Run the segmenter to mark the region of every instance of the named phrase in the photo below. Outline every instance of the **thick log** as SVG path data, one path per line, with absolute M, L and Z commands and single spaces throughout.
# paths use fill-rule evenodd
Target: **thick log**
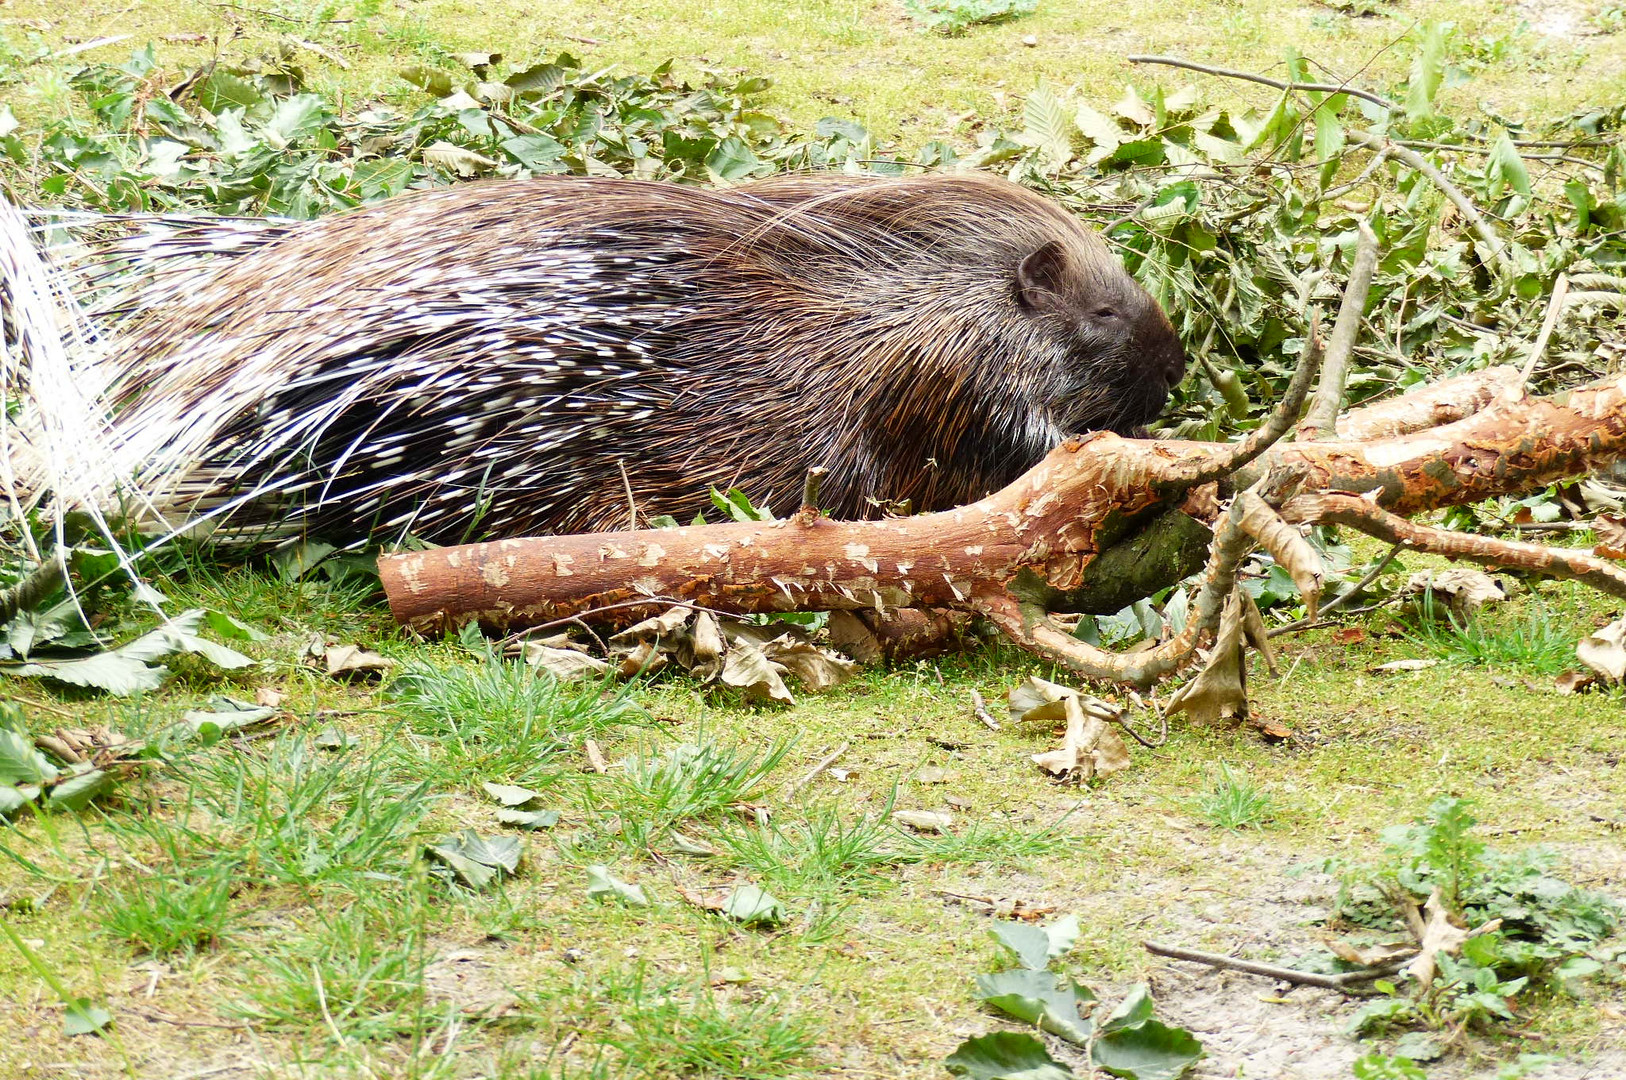
M 384 556 L 378 565 L 396 619 L 422 630 L 437 630 L 474 618 L 491 629 L 515 629 L 646 598 L 670 598 L 735 612 L 943 607 L 987 613 L 997 605 L 1007 624 L 1017 617 L 1001 597 L 1039 608 L 1050 594 L 1079 589 L 1091 560 L 1122 531 L 1114 524 L 1177 500 L 1236 456 L 1233 445 L 1129 439 L 1103 433 L 1068 441 L 1010 486 L 977 503 L 940 513 L 862 523 L 807 519 L 505 541 Z M 1597 470 L 1626 455 L 1626 374 L 1547 398 L 1502 397 L 1457 423 L 1393 438 L 1368 441 L 1277 444 L 1235 475 L 1236 485 L 1251 483 L 1272 468 L 1301 474 L 1300 495 L 1282 505 L 1283 517 L 1301 523 L 1323 520 L 1329 506 L 1318 493 L 1360 493 L 1390 513 L 1401 515 L 1530 490 Z M 649 613 L 651 605 L 618 609 L 627 619 Z

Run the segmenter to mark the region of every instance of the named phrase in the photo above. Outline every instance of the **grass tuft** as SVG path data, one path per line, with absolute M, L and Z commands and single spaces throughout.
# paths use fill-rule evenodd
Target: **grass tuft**
M 703 982 L 689 994 L 681 984 L 650 985 L 645 967 L 639 967 L 633 974 L 616 978 L 604 987 L 605 995 L 618 1006 L 618 1029 L 602 1040 L 622 1056 L 616 1075 L 654 1080 L 672 1077 L 754 1080 L 805 1075 L 804 1060 L 816 1041 L 814 1029 L 807 1020 L 786 1010 L 786 1002 L 771 994 L 752 1001 L 724 1000 Z
M 478 663 L 433 664 L 422 660 L 412 662 L 392 684 L 413 739 L 403 744 L 416 766 L 432 768 L 439 782 L 471 785 L 489 781 L 543 788 L 559 777 L 559 767 L 552 759 L 588 739 L 644 716 L 625 688 L 613 691 L 598 683 L 562 684 L 549 674 L 516 661 L 489 659 Z
M 661 754 L 645 746 L 614 778 L 589 793 L 598 810 L 618 818 L 621 838 L 636 848 L 648 848 L 657 845 L 678 825 L 686 821 L 711 818 L 760 794 L 768 779 L 794 745 L 795 739 L 778 740 L 760 748 L 722 745 L 701 731 L 692 742 L 679 743 Z
M 1235 832 L 1247 828 L 1259 829 L 1274 816 L 1273 798 L 1250 780 L 1233 772 L 1228 764 L 1221 763 L 1217 774 L 1211 775 L 1205 789 L 1193 802 L 1193 809 L 1213 826 Z
M 1535 607 L 1520 618 L 1496 620 L 1475 616 L 1463 621 L 1450 612 L 1443 612 L 1444 620 L 1432 617 L 1437 609 L 1425 601 L 1421 616 L 1411 629 L 1401 631 L 1406 640 L 1448 662 L 1493 666 L 1500 665 L 1517 667 L 1539 674 L 1558 674 L 1575 666 L 1575 633 L 1557 623 L 1544 608 Z
M 102 930 L 116 939 L 130 942 L 158 959 L 178 955 L 190 956 L 222 939 L 231 916 L 230 902 L 234 887 L 233 876 L 239 864 L 235 856 L 221 855 L 190 867 L 144 873 L 123 883 L 109 882 L 99 897 Z

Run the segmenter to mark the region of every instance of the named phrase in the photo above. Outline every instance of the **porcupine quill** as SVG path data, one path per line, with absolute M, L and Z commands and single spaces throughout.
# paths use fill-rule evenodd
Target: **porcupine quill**
M 64 216 L 57 223 L 93 236 L 30 278 L 17 236 L 6 237 L 0 268 L 9 327 L 30 327 L 7 359 L 7 386 L 26 399 L 10 433 L 14 489 L 26 498 L 120 510 L 172 529 L 209 517 L 218 537 L 272 544 L 307 535 L 343 543 L 414 536 L 438 542 L 610 529 L 627 522 L 627 484 L 640 513 L 687 517 L 708 504 L 707 486 L 736 487 L 768 505 L 794 503 L 809 466 L 829 468 L 820 501 L 835 517 L 867 517 L 900 500 L 925 511 L 969 502 L 1012 481 L 1068 435 L 1103 428 L 1127 433 L 1154 418 L 1184 370 L 1185 354 L 1165 315 L 1093 233 L 1044 197 L 985 175 L 938 175 L 898 180 L 804 175 L 718 190 L 626 180 L 559 178 L 480 182 L 415 193 L 312 222 Z M 81 389 L 63 410 L 44 391 L 66 379 Z M 42 340 L 41 321 L 56 324 L 61 353 Z

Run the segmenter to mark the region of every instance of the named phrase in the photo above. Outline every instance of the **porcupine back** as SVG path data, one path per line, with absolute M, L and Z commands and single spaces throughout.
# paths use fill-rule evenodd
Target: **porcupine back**
M 721 191 L 640 182 L 559 178 L 470 184 L 407 196 L 313 223 L 208 228 L 149 247 L 183 268 L 105 303 L 102 316 L 119 439 L 139 487 L 176 519 L 233 504 L 230 529 L 271 538 L 307 533 L 339 540 L 412 534 L 441 541 L 622 527 L 628 520 L 627 489 L 642 513 L 693 514 L 712 483 L 782 506 L 797 495 L 807 466 L 828 466 L 823 502 L 837 517 L 863 516 L 896 499 L 930 510 L 969 501 L 1012 480 L 1070 432 L 1137 427 L 1157 414 L 1184 358 L 1166 318 L 1093 234 L 1044 198 L 990 177 L 942 176 L 893 181 L 853 178 L 787 178 Z

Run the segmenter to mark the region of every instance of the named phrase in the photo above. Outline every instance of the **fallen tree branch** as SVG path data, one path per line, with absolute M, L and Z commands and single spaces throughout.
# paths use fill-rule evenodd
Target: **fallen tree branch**
M 1487 565 L 1528 571 L 1546 576 L 1576 580 L 1613 596 L 1626 598 L 1626 567 L 1583 551 L 1505 540 L 1424 526 L 1388 512 L 1357 496 L 1323 492 L 1300 500 L 1299 511 L 1313 513 L 1315 521 L 1345 525 L 1393 544 L 1402 544 L 1419 551 Z
M 1512 392 L 1516 395 L 1525 384 L 1520 369 L 1511 365 L 1500 365 L 1414 387 L 1401 395 L 1366 404 L 1351 410 L 1337 421 L 1336 438 L 1354 442 L 1388 438 L 1438 427 L 1464 419 Z
M 1151 650 L 1120 656 L 1089 646 L 1044 618 L 1047 591 L 1075 589 L 1113 525 L 1179 499 L 1194 477 L 1214 475 L 1239 458 L 1236 445 L 1129 439 L 1102 432 L 1066 442 L 1017 482 L 977 503 L 936 514 L 843 524 L 823 519 L 735 523 L 595 535 L 512 540 L 383 556 L 378 565 L 393 613 L 402 623 L 434 633 L 474 618 L 490 628 L 516 628 L 612 607 L 627 621 L 656 613 L 673 600 L 731 612 L 940 608 L 985 615 L 1020 644 L 1092 677 L 1144 684 L 1179 667 L 1211 630 L 1250 539 L 1223 514 L 1185 631 Z M 1271 475 L 1303 476 L 1299 492 L 1280 503 L 1281 517 L 1295 523 L 1340 522 L 1430 551 L 1572 577 L 1617 595 L 1626 573 L 1591 556 L 1426 529 L 1403 520 L 1406 514 L 1536 489 L 1626 457 L 1626 374 L 1560 394 L 1499 400 L 1455 423 L 1384 440 L 1274 444 L 1234 479 L 1252 485 Z
M 1345 399 L 1345 385 L 1354 348 L 1363 319 L 1365 303 L 1377 262 L 1378 241 L 1366 220 L 1358 221 L 1357 250 L 1342 302 L 1329 340 L 1317 390 L 1307 414 L 1297 430 L 1300 437 L 1325 439 L 1336 438 L 1336 419 Z
M 1253 974 L 1295 984 L 1339 990 L 1394 974 L 1402 969 L 1410 958 L 1354 971 L 1332 974 L 1309 973 L 1286 967 L 1147 941 L 1142 946 L 1154 955 L 1204 964 L 1216 968 Z

